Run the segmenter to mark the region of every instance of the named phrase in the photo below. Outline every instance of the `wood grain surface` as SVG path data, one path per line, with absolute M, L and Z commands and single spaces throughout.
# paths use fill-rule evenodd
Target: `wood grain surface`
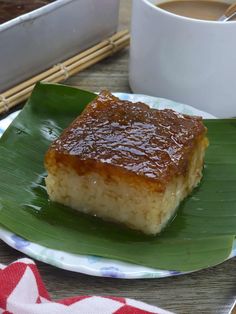
M 222 264 L 212 268 L 183 276 L 159 279 L 148 279 L 136 280 L 114 279 L 94 277 L 62 270 L 40 262 L 36 262 L 46 286 L 51 295 L 55 299 L 60 299 L 75 295 L 85 295 L 89 294 L 123 296 L 138 299 L 180 314 L 219 314 L 228 313 L 236 297 L 236 257 Z M 67 84 L 93 91 L 98 91 L 102 89 L 108 89 L 112 91 L 130 92 L 128 81 L 128 58 L 129 56 L 128 49 L 112 57 L 69 79 L 66 83 Z M 24 255 L 12 249 L 0 240 L 0 263 L 9 263 Z M 131 0 L 121 0 L 121 5 L 120 26 L 127 26 L 130 20 Z

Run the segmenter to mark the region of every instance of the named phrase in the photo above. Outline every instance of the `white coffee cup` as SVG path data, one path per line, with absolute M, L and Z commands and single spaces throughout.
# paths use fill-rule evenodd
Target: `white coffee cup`
M 141 93 L 170 99 L 193 106 L 201 110 L 206 111 L 218 117 L 227 117 L 236 116 L 236 21 L 228 22 L 223 22 L 200 20 L 185 17 L 170 13 L 162 9 L 158 8 L 155 4 L 162 2 L 157 0 L 133 0 L 131 32 L 130 67 L 129 79 L 130 85 L 134 93 Z

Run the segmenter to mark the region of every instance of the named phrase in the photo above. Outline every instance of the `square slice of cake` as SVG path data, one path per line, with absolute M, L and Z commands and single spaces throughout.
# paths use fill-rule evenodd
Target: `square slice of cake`
M 83 112 L 62 134 L 51 146 L 46 154 L 45 161 L 45 166 L 48 172 L 46 183 L 48 193 L 51 200 L 67 205 L 79 211 L 100 217 L 105 220 L 124 224 L 129 227 L 153 235 L 159 233 L 174 214 L 177 207 L 199 182 L 202 176 L 202 172 L 205 150 L 208 144 L 206 136 L 206 131 L 201 118 L 178 113 L 172 110 L 162 110 L 152 109 L 144 103 L 134 103 L 120 100 L 107 91 L 103 91 L 89 104 Z

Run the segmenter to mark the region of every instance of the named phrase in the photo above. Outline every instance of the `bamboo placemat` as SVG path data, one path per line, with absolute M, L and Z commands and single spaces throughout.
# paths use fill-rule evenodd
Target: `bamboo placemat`
M 94 46 L 60 63 L 55 65 L 49 69 L 7 90 L 0 94 L 0 114 L 6 113 L 11 109 L 20 103 L 26 100 L 30 95 L 36 83 L 40 81 L 47 82 L 58 83 L 83 70 L 113 54 L 129 45 L 130 38 L 128 30 L 124 30 L 116 33 L 116 34 Z

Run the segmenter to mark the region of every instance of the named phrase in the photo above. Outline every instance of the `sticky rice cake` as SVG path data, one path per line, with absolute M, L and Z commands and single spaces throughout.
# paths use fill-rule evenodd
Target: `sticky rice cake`
M 151 109 L 145 104 L 140 102 L 136 103 L 119 100 L 107 91 L 102 91 L 86 108 L 83 112 L 62 134 L 51 146 L 46 154 L 45 161 L 45 166 L 48 172 L 46 180 L 47 191 L 51 200 L 67 205 L 79 211 L 100 217 L 106 220 L 124 224 L 129 227 L 141 231 L 146 234 L 154 235 L 160 232 L 174 214 L 177 207 L 199 182 L 202 176 L 202 172 L 205 150 L 208 144 L 205 128 L 200 117 L 188 116 L 168 109 L 164 110 Z

